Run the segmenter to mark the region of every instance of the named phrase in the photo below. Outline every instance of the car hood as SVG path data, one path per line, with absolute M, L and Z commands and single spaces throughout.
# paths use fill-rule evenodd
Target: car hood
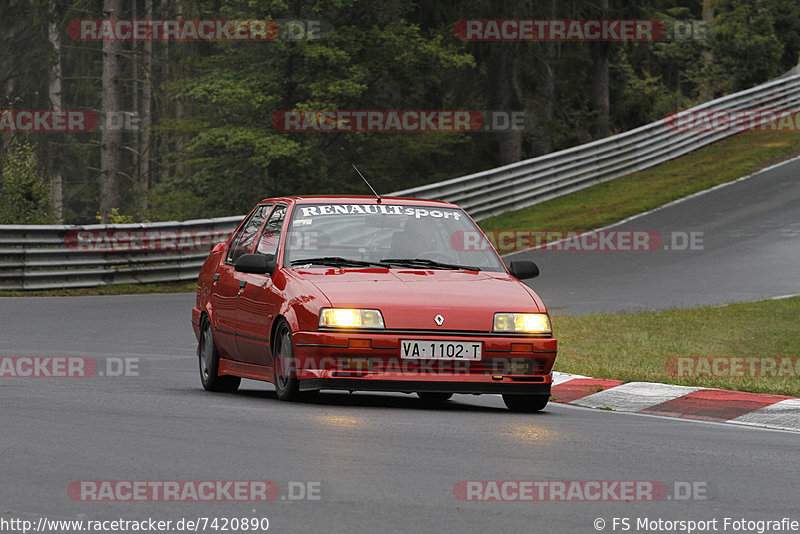
M 545 312 L 545 308 L 538 296 L 526 285 L 506 273 L 407 269 L 372 269 L 356 270 L 332 268 L 328 269 L 298 269 L 295 274 L 316 286 L 335 307 L 354 307 L 380 309 L 387 329 L 403 329 L 491 331 L 494 312 Z M 445 321 L 438 326 L 434 319 L 438 313 Z

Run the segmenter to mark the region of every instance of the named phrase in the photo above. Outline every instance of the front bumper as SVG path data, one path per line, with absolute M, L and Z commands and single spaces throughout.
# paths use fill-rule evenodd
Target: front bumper
M 452 381 L 447 379 L 431 381 L 410 380 L 406 378 L 397 380 L 390 377 L 370 378 L 324 378 L 300 380 L 299 385 L 300 391 L 313 391 L 325 389 L 335 390 L 401 392 L 407 393 L 418 392 L 432 392 L 470 394 L 504 394 L 551 395 L 551 383 L 511 382 L 468 382 Z
M 406 332 L 325 331 L 321 332 L 298 332 L 293 335 L 296 369 L 292 370 L 299 381 L 300 389 L 304 391 L 325 389 L 375 391 L 464 393 L 469 394 L 524 394 L 549 395 L 552 382 L 552 370 L 557 352 L 557 341 L 553 338 L 498 336 L 489 334 Z M 434 341 L 482 342 L 482 359 L 473 361 L 440 359 L 436 360 L 405 359 L 400 357 L 400 343 L 402 339 Z

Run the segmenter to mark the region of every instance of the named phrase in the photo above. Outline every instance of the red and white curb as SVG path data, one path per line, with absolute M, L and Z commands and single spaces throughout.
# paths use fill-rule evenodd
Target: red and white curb
M 785 430 L 800 431 L 800 399 L 786 396 L 743 392 L 655 383 L 637 382 L 624 383 L 618 380 L 597 379 L 578 375 L 554 372 L 551 401 L 592 408 L 607 409 L 615 411 L 649 414 L 737 424 Z

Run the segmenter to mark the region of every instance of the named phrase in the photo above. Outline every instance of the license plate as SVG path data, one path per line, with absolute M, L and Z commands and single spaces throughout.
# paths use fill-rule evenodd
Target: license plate
M 401 340 L 400 355 L 402 359 L 432 359 L 455 360 L 480 360 L 482 356 L 482 343 L 475 342 L 436 341 L 428 340 Z

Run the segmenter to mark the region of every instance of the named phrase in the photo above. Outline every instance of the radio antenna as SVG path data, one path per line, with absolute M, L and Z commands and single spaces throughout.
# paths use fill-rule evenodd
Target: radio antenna
M 380 196 L 370 184 L 367 180 L 354 164 L 352 164 L 353 167 L 359 175 L 367 185 L 376 197 L 378 202 L 376 203 L 381 204 L 382 200 Z

